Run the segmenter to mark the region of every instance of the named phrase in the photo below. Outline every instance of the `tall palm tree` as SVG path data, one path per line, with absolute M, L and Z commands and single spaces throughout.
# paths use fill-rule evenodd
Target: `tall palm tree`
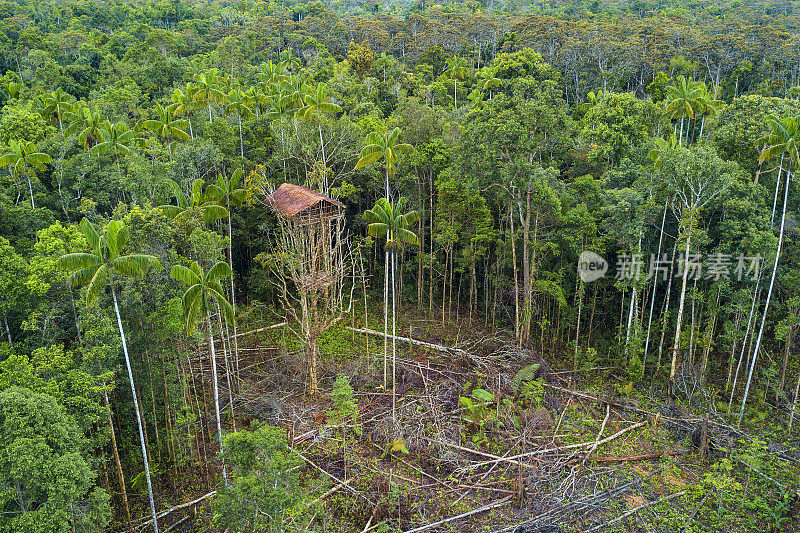
M 465 77 L 469 71 L 467 66 L 466 59 L 454 55 L 446 61 L 446 67 L 444 74 L 448 77 L 453 79 L 454 87 L 454 105 L 456 109 L 458 108 L 457 103 L 457 80 Z
M 224 292 L 219 281 L 233 274 L 227 262 L 218 262 L 205 273 L 196 260 L 188 267 L 182 265 L 174 265 L 171 270 L 170 277 L 184 283 L 187 287 L 182 298 L 182 305 L 186 320 L 186 333 L 191 333 L 194 329 L 198 319 L 205 321 L 208 329 L 208 340 L 211 357 L 215 407 L 220 451 L 222 451 L 222 434 L 215 351 L 212 325 L 210 316 L 213 300 L 228 324 L 236 323 L 233 308 L 224 296 Z M 227 486 L 227 479 L 225 463 L 223 458 L 223 478 Z
M 108 121 L 104 121 L 100 129 L 100 137 L 97 143 L 89 149 L 90 155 L 95 156 L 110 152 L 116 164 L 120 178 L 122 177 L 120 161 L 121 158 L 130 154 L 131 150 L 130 146 L 136 136 L 135 132 L 131 129 L 123 122 L 118 122 L 113 124 Z
M 387 255 L 387 259 L 391 258 L 392 310 L 392 384 L 393 398 L 392 409 L 393 419 L 395 419 L 396 389 L 396 288 L 395 280 L 396 260 L 396 252 L 406 244 L 419 245 L 419 239 L 417 235 L 408 229 L 418 222 L 419 218 L 418 213 L 414 210 L 404 213 L 408 200 L 404 197 L 400 197 L 397 202 L 393 203 L 386 198 L 380 198 L 372 209 L 364 212 L 364 219 L 369 223 L 368 234 L 374 238 L 385 239 L 385 248 Z M 386 374 L 386 349 L 384 355 L 384 381 Z M 387 324 L 384 320 L 384 338 L 387 338 Z M 385 301 L 385 310 L 388 306 Z
M 479 80 L 478 87 L 484 92 L 488 92 L 491 100 L 491 89 L 501 86 L 501 79 L 496 78 L 497 68 L 485 67 L 479 72 L 479 76 L 483 79 Z
M 295 74 L 300 67 L 300 61 L 298 57 L 293 54 L 292 47 L 282 51 L 280 55 L 280 65 L 290 73 Z
M 196 104 L 194 100 L 194 95 L 196 90 L 194 84 L 188 83 L 185 92 L 183 89 L 177 88 L 171 93 L 171 99 L 173 103 L 168 106 L 167 110 L 171 112 L 176 116 L 185 114 L 188 122 L 190 138 L 194 138 L 191 120 L 190 111 L 195 108 Z
M 250 107 L 249 107 L 248 96 L 245 91 L 238 89 L 233 89 L 228 93 L 225 108 L 226 115 L 233 113 L 237 114 L 240 142 L 240 151 L 241 157 L 244 157 L 243 148 L 242 119 L 247 119 L 251 117 L 253 113 Z
M 34 143 L 27 141 L 20 141 L 12 139 L 9 143 L 9 147 L 0 158 L 0 166 L 8 166 L 12 179 L 16 180 L 21 174 L 26 176 L 29 187 L 29 191 L 32 209 L 35 209 L 35 203 L 32 190 L 31 173 L 34 173 L 34 169 L 44 171 L 45 165 L 51 163 L 51 159 L 49 155 L 45 153 L 37 152 Z
M 789 162 L 789 168 L 786 172 L 785 179 L 783 207 L 777 247 L 762 319 L 751 358 L 751 363 L 737 423 L 741 423 L 756 361 L 762 340 L 763 332 L 772 295 L 783 242 L 789 191 L 792 176 L 795 175 L 800 165 L 800 115 L 792 117 L 787 117 L 781 121 L 775 116 L 768 117 L 767 121 L 770 133 L 760 141 L 765 147 L 758 159 L 760 163 L 778 156 L 785 156 Z
M 221 80 L 217 69 L 211 69 L 195 76 L 194 79 L 196 90 L 194 96 L 194 100 L 199 105 L 207 108 L 209 117 L 209 122 L 213 122 L 212 117 L 212 105 L 214 102 L 221 103 L 225 102 L 225 95 L 219 88 Z
M 467 97 L 471 102 L 472 100 L 471 108 L 475 110 L 481 110 L 486 107 L 486 103 L 484 100 L 484 93 L 478 89 L 474 89 Z
M 699 84 L 702 90 L 698 99 L 699 103 L 699 110 L 702 114 L 701 129 L 699 134 L 699 138 L 702 139 L 705 124 L 707 116 L 717 116 L 725 105 L 726 105 L 724 101 L 716 99 L 714 93 L 709 91 L 705 85 L 706 84 Z
M 341 111 L 341 107 L 332 101 L 328 95 L 329 90 L 328 85 L 324 83 L 319 83 L 316 88 L 307 87 L 302 99 L 302 107 L 298 108 L 295 115 L 307 121 L 312 120 L 318 113 L 327 113 L 334 114 Z M 318 127 L 323 166 L 327 167 L 324 143 L 321 126 L 322 122 L 318 121 Z M 327 172 L 323 172 L 324 176 L 323 190 L 323 194 L 329 195 L 329 186 L 327 176 Z
M 224 218 L 229 214 L 225 208 L 213 202 L 204 189 L 205 182 L 201 179 L 197 179 L 193 182 L 190 194 L 187 196 L 179 184 L 172 180 L 166 180 L 166 184 L 172 196 L 176 198 L 177 205 L 162 205 L 161 209 L 166 217 L 177 222 L 182 222 L 194 213 L 200 213 L 204 224 L 208 225 Z
M 86 302 L 90 305 L 97 300 L 102 290 L 108 285 L 110 288 L 124 355 L 137 420 L 141 449 L 144 465 L 154 529 L 158 533 L 157 518 L 142 420 L 125 334 L 119 310 L 115 284 L 115 276 L 142 278 L 149 268 L 160 269 L 160 263 L 154 256 L 142 254 L 122 255 L 129 239 L 129 232 L 122 221 L 110 221 L 99 234 L 88 220 L 84 218 L 79 225 L 91 249 L 90 253 L 72 253 L 61 256 L 57 264 L 59 269 L 73 272 L 69 279 L 73 286 L 88 285 L 86 293 Z
M 233 208 L 241 206 L 244 202 L 247 194 L 246 190 L 240 187 L 243 171 L 239 168 L 234 171 L 230 178 L 220 174 L 217 177 L 217 184 L 208 186 L 206 192 L 207 196 L 211 197 L 215 203 L 223 208 L 227 211 L 228 231 L 228 258 L 231 269 L 233 272 L 232 239 L 232 222 L 231 215 Z M 236 311 L 234 279 L 233 273 L 230 277 L 231 303 L 234 314 Z M 238 370 L 238 333 L 235 321 L 233 325 L 234 333 L 234 345 L 237 368 Z
M 73 110 L 66 115 L 71 122 L 66 131 L 67 135 L 76 134 L 79 141 L 86 151 L 101 139 L 101 131 L 104 120 L 98 112 L 82 106 L 76 105 Z
M 55 91 L 44 95 L 42 99 L 44 104 L 43 113 L 48 116 L 55 116 L 58 122 L 61 134 L 64 135 L 63 119 L 66 114 L 71 111 L 73 107 L 71 95 L 63 91 L 62 87 L 58 87 Z
M 679 75 L 675 86 L 666 86 L 668 96 L 666 102 L 665 114 L 671 119 L 676 119 L 680 118 L 681 130 L 678 138 L 679 144 L 682 144 L 684 129 L 684 120 L 694 118 L 696 112 L 701 106 L 700 101 L 703 91 L 702 85 L 691 80 L 687 80 L 684 75 Z
M 143 126 L 153 131 L 162 139 L 169 149 L 170 157 L 172 156 L 171 145 L 174 140 L 186 140 L 191 137 L 184 129 L 188 126 L 188 121 L 183 119 L 173 119 L 174 115 L 157 103 L 156 105 L 157 118 L 144 121 Z
M 393 130 L 384 132 L 375 131 L 369 134 L 366 139 L 366 144 L 360 153 L 360 157 L 356 165 L 355 169 L 359 169 L 373 164 L 381 159 L 384 159 L 385 173 L 385 197 L 391 199 L 389 181 L 389 177 L 394 175 L 400 155 L 409 151 L 413 148 L 410 144 L 398 142 L 401 131 L 399 127 L 395 127 Z
M 261 65 L 260 71 L 255 76 L 256 78 L 267 86 L 287 82 L 288 76 L 283 64 L 274 64 L 271 60 Z

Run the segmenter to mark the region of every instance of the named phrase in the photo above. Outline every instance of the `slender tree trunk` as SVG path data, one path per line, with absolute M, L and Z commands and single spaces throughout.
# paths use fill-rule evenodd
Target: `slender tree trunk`
M 230 209 L 228 210 L 228 229 L 229 243 L 228 247 L 229 261 L 232 273 L 230 277 L 231 291 L 231 303 L 234 315 L 236 317 L 236 305 L 234 279 L 235 275 L 233 271 L 232 242 L 232 223 Z M 236 321 L 234 321 L 233 326 L 234 335 L 233 337 L 236 381 L 237 389 L 238 391 L 240 378 L 239 371 L 238 334 Z
M 721 284 L 718 288 L 718 293 L 714 303 L 714 307 L 710 321 L 709 331 L 706 337 L 706 342 L 703 351 L 701 362 L 701 380 L 704 381 L 707 371 L 709 355 L 712 347 L 717 318 L 719 311 L 719 304 L 721 293 Z
M 112 420 L 110 404 L 107 393 L 104 389 L 104 396 L 106 404 L 108 408 L 108 418 L 107 418 L 110 431 L 112 449 L 120 487 L 122 499 L 126 514 L 128 527 L 129 531 L 132 531 L 132 522 L 123 472 L 118 450 L 113 422 Z
M 238 125 L 240 140 L 240 153 L 242 158 L 244 158 L 243 147 L 243 140 L 242 125 L 241 116 L 237 114 L 238 118 Z M 327 191 L 325 194 L 328 195 Z
M 642 360 L 643 364 L 643 376 L 646 369 L 646 363 L 650 339 L 652 321 L 654 310 L 654 305 L 657 292 L 658 277 L 657 279 L 657 272 L 653 277 L 653 283 L 647 330 L 646 334 L 646 338 Z M 669 202 L 665 201 L 664 212 L 662 216 L 662 222 L 660 232 L 658 249 L 657 254 L 657 258 L 660 262 L 664 234 L 664 230 L 667 208 Z
M 580 335 L 580 326 L 583 302 L 585 289 L 585 285 L 583 281 L 579 279 L 579 292 L 578 309 L 577 316 L 576 333 L 575 346 L 573 368 L 575 370 L 577 370 L 577 360 L 579 351 Z
M 673 347 L 669 381 L 669 394 L 674 397 L 675 378 L 677 371 L 677 358 L 680 345 L 680 338 L 688 277 L 689 265 L 689 256 L 692 233 L 693 220 L 690 220 L 688 229 L 686 247 L 685 251 L 681 293 L 679 304 L 675 335 Z
M 766 299 L 764 311 L 755 346 L 752 354 L 750 367 L 740 410 L 737 424 L 741 426 L 741 423 L 754 369 L 761 343 L 764 328 L 768 312 L 780 257 L 786 219 L 786 213 L 788 201 L 788 196 L 791 180 L 791 171 L 787 171 L 782 214 L 777 250 L 769 286 Z
M 796 386 L 794 392 L 794 397 L 792 405 L 788 427 L 788 435 L 791 435 L 792 427 L 795 414 L 797 408 L 798 400 L 798 395 L 800 392 L 800 374 L 798 374 L 798 378 Z
M 735 355 L 736 351 L 737 343 L 735 338 L 732 343 L 731 352 L 729 360 L 728 378 L 727 376 L 725 391 L 729 390 L 729 389 L 733 375 L 733 370 L 734 362 L 736 359 Z M 738 330 L 741 317 L 741 311 L 737 310 L 735 323 L 733 329 L 734 332 Z
M 221 423 L 219 397 L 217 368 L 212 325 L 208 310 L 206 313 L 206 321 L 208 329 L 212 376 L 214 392 L 214 397 L 216 421 L 218 436 L 220 447 L 220 455 L 223 451 L 222 432 Z M 222 460 L 222 469 L 224 482 L 227 487 L 227 476 L 224 457 Z
M 422 184 L 417 174 L 417 182 L 418 196 L 422 209 L 419 217 L 418 218 L 418 232 L 420 247 L 420 253 L 418 253 L 417 266 L 417 307 L 418 311 L 422 311 L 422 303 L 424 288 L 424 281 L 423 258 L 425 237 L 424 234 L 424 201 L 422 195 Z
M 8 339 L 9 345 L 13 345 L 10 329 L 8 324 L 6 311 L 4 309 L 3 314 L 4 324 Z
M 236 433 L 236 426 L 234 409 L 233 388 L 231 381 L 231 372 L 228 355 L 230 353 L 231 347 L 229 335 L 229 331 L 228 330 L 227 349 L 226 348 L 226 333 L 223 329 L 223 323 L 221 309 L 217 305 L 218 315 L 218 323 L 226 373 L 226 377 L 230 407 L 230 417 L 233 430 Z
M 694 343 L 695 325 L 697 321 L 695 315 L 696 307 L 697 285 L 697 279 L 695 279 L 692 293 L 691 316 L 690 336 L 689 345 L 689 366 L 692 367 L 694 366 Z
M 782 154 L 780 164 L 778 170 L 778 174 L 774 194 L 772 211 L 770 223 L 770 228 L 773 227 L 776 210 L 780 184 L 781 183 L 782 165 L 784 158 L 785 154 Z
M 396 326 L 395 279 L 395 259 L 396 251 L 392 249 L 391 256 L 391 273 L 392 295 L 392 415 L 393 421 L 396 421 Z
M 125 360 L 136 414 L 140 441 L 148 490 L 150 505 L 153 518 L 153 526 L 155 533 L 159 531 L 150 473 L 148 456 L 141 413 L 137 396 L 133 374 L 127 347 L 126 337 L 124 331 L 118 306 L 116 292 L 112 283 L 111 288 L 114 305 L 118 326 L 120 333 Z
M 31 177 L 26 174 L 27 181 L 29 186 L 29 190 L 32 207 L 32 209 L 35 209 L 35 205 L 33 193 L 32 188 L 32 183 L 30 178 Z
M 778 388 L 776 392 L 776 401 L 778 398 L 780 393 L 783 392 L 785 382 L 786 372 L 788 364 L 790 349 L 791 343 L 792 345 L 794 327 L 790 327 L 787 332 L 785 342 L 784 358 L 782 363 L 779 383 Z
M 510 239 L 511 243 L 514 283 L 515 307 L 515 334 L 520 348 L 522 347 L 522 343 L 520 321 L 519 283 L 515 241 L 514 222 L 514 211 L 513 202 L 512 200 L 510 210 Z
M 388 325 L 388 304 L 389 262 L 390 262 L 389 255 L 389 251 L 385 249 L 384 293 L 384 344 L 383 359 L 384 381 L 384 389 L 386 389 L 388 381 Z
M 738 380 L 739 373 L 744 359 L 744 355 L 747 350 L 747 339 L 751 331 L 751 327 L 754 323 L 756 303 L 760 296 L 759 279 L 755 287 L 751 305 L 751 309 L 748 318 L 747 327 L 742 342 L 742 346 L 735 373 L 733 377 L 733 382 L 731 388 L 731 394 L 729 399 L 728 412 L 731 413 L 732 403 Z

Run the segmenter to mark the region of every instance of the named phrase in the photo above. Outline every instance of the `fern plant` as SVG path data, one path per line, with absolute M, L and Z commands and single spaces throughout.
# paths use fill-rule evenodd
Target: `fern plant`
M 536 407 L 541 407 L 544 396 L 544 390 L 543 381 L 536 377 L 540 364 L 532 364 L 522 368 L 512 379 L 512 386 L 515 392 L 525 405 L 532 405 Z

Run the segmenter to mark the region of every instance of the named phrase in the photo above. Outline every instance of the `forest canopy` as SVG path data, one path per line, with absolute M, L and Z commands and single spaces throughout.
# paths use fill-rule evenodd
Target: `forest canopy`
M 0 1 L 0 531 L 97 531 L 176 526 L 237 531 L 405 531 L 494 504 L 504 506 L 502 528 L 536 515 L 524 496 L 546 486 L 528 464 L 502 457 L 543 454 L 542 437 L 559 447 L 546 465 L 553 484 L 538 518 L 578 516 L 585 496 L 617 474 L 590 466 L 612 423 L 632 438 L 603 461 L 662 460 L 659 478 L 683 480 L 649 495 L 647 526 L 685 529 L 689 513 L 699 530 L 745 531 L 769 522 L 780 528 L 796 522 L 797 441 L 792 438 L 800 378 L 800 262 L 797 176 L 800 158 L 800 16 L 792 2 L 551 1 L 168 1 Z M 455 492 L 468 487 L 454 504 L 407 484 Z M 619 514 L 570 523 L 585 529 Z M 675 457 L 692 455 L 691 469 Z

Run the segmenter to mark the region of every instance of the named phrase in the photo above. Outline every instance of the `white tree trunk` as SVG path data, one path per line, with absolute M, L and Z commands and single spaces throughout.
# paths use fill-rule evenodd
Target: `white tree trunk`
M 220 447 L 220 453 L 222 454 L 223 449 L 222 440 L 222 432 L 221 423 L 217 372 L 213 333 L 211 321 L 208 311 L 206 313 L 206 320 L 208 329 L 210 354 L 211 360 L 215 407 L 216 421 L 218 432 L 218 436 Z M 222 463 L 223 478 L 226 486 L 227 486 L 227 478 L 224 457 Z
M 228 248 L 229 254 L 229 261 L 232 273 L 230 277 L 231 287 L 231 303 L 234 315 L 236 317 L 236 308 L 235 293 L 233 268 L 232 247 L 232 226 L 230 209 L 229 205 L 228 218 L 229 244 Z M 236 321 L 234 321 L 233 326 L 234 334 L 233 338 L 234 344 L 234 350 L 235 368 L 237 391 L 239 386 L 239 363 L 238 340 L 238 334 Z
M 755 314 L 755 306 L 760 294 L 760 276 L 756 284 L 751 304 L 751 309 L 748 317 L 748 321 L 745 334 L 742 340 L 742 345 L 735 373 L 733 377 L 733 382 L 731 387 L 731 391 L 728 408 L 728 413 L 732 412 L 731 411 L 733 397 L 736 389 L 739 374 L 743 360 L 747 345 L 747 339 L 750 334 L 751 328 Z
M 765 306 L 755 346 L 752 354 L 750 367 L 740 410 L 737 424 L 740 425 L 748 395 L 756 360 L 760 347 L 764 328 L 768 312 L 780 257 L 783 239 L 785 225 L 788 196 L 791 180 L 791 172 L 787 171 L 781 222 L 777 249 L 769 286 L 766 299 Z
M 681 293 L 678 312 L 670 372 L 669 385 L 669 391 L 670 395 L 674 395 L 674 390 L 675 378 L 677 370 L 677 356 L 679 348 L 680 338 L 688 277 L 689 256 L 692 233 L 692 222 L 690 219 L 684 260 L 684 264 Z
M 125 359 L 129 380 L 131 387 L 134 406 L 137 418 L 138 430 L 139 434 L 149 498 L 151 510 L 153 517 L 153 525 L 155 533 L 159 531 L 158 526 L 148 458 L 140 407 L 139 406 L 132 369 L 128 352 L 126 338 L 121 320 L 116 293 L 113 284 L 111 286 L 113 301 Z
M 645 345 L 642 359 L 643 361 L 643 374 L 646 368 L 646 360 L 649 346 L 651 329 L 654 306 L 657 289 L 657 282 L 658 282 L 656 274 L 654 274 L 653 281 L 652 295 L 649 313 L 648 322 Z M 667 207 L 669 202 L 665 201 L 664 212 L 662 216 L 662 224 L 661 226 L 659 242 L 657 254 L 657 259 L 660 260 L 663 241 L 665 220 L 666 218 Z
M 388 333 L 388 297 L 389 269 L 389 251 L 385 249 L 385 261 L 384 284 L 384 349 L 383 353 L 384 389 L 388 386 L 388 342 L 388 337 L 386 336 Z
M 392 376 L 392 413 L 393 421 L 396 421 L 396 298 L 395 294 L 396 290 L 395 279 L 395 251 L 393 250 L 391 254 L 391 272 L 392 294 Z

